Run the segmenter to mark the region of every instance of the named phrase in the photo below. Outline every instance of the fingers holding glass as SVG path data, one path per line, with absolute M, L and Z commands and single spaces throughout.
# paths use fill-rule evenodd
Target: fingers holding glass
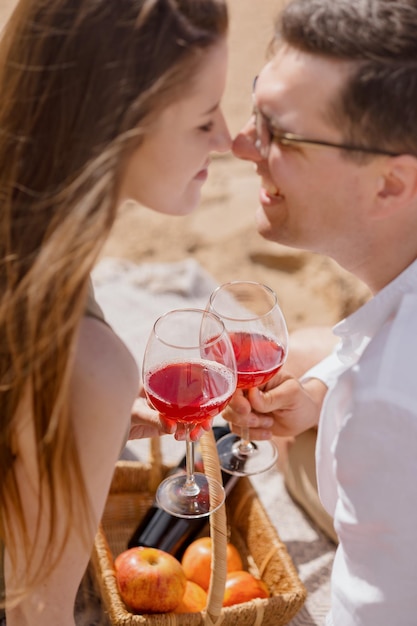
M 276 374 L 285 362 L 288 348 L 288 334 L 285 319 L 278 303 L 276 295 L 269 287 L 253 281 L 233 281 L 217 288 L 210 297 L 208 308 L 222 319 L 230 335 L 237 364 L 237 387 L 243 390 L 244 394 L 250 389 L 264 385 Z M 240 437 L 232 433 L 217 442 L 221 468 L 227 472 L 240 475 L 251 475 L 267 470 L 274 464 L 277 458 L 277 449 L 271 441 L 266 440 L 250 441 L 249 424 L 245 424 Z

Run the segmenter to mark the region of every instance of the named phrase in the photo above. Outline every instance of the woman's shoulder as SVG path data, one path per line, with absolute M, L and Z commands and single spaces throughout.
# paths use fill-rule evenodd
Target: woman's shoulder
M 95 295 L 93 283 L 90 277 L 88 283 L 88 287 L 87 298 L 85 308 L 85 316 L 95 318 L 102 321 L 102 322 L 106 323 L 104 313 L 97 301 Z
M 77 343 L 71 382 L 71 412 L 74 416 L 76 427 L 83 439 L 97 436 L 97 428 L 106 433 L 107 438 L 113 433 L 121 434 L 120 443 L 122 442 L 129 424 L 132 405 L 139 391 L 139 373 L 135 360 L 126 346 L 109 326 L 92 317 L 84 317 L 81 322 Z

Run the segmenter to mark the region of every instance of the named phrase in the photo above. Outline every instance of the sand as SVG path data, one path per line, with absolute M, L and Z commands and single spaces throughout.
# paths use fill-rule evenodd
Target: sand
M 332 261 L 317 255 L 291 249 L 263 240 L 256 230 L 254 216 L 258 203 L 259 183 L 252 164 L 237 160 L 231 153 L 213 158 L 209 178 L 204 187 L 201 204 L 193 214 L 185 217 L 169 217 L 157 214 L 144 207 L 130 205 L 122 211 L 111 236 L 103 251 L 103 256 L 124 257 L 139 263 L 176 261 L 189 257 L 196 259 L 219 283 L 237 279 L 257 280 L 267 284 L 276 291 L 290 330 L 310 325 L 332 325 L 358 307 L 368 296 L 367 289 Z M 229 0 L 231 25 L 230 32 L 230 61 L 228 79 L 223 108 L 233 136 L 250 115 L 252 79 L 259 71 L 266 57 L 266 48 L 272 34 L 274 17 L 282 4 L 282 0 Z M 4 21 L 16 0 L 1 0 L 0 13 L 0 24 Z

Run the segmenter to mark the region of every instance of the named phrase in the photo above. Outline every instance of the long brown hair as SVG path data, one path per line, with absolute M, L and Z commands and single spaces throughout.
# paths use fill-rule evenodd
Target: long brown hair
M 5 543 L 13 564 L 17 541 L 27 536 L 22 504 L 15 472 L 17 415 L 23 398 L 28 399 L 33 427 L 36 461 L 46 503 L 51 510 L 50 539 L 54 539 L 54 518 L 66 515 L 69 529 L 79 514 L 71 510 L 71 497 L 66 498 L 64 509 L 56 510 L 57 494 L 77 493 L 87 512 L 88 503 L 68 412 L 68 386 L 77 331 L 84 311 L 89 274 L 115 219 L 118 178 L 125 158 L 138 143 L 154 118 L 170 102 L 184 94 L 191 85 L 203 52 L 225 34 L 227 27 L 227 11 L 223 0 L 20 0 L 7 26 L 0 45 L 0 408 L 0 543 Z M 47 553 L 42 568 L 28 574 L 26 589 L 53 564 Z

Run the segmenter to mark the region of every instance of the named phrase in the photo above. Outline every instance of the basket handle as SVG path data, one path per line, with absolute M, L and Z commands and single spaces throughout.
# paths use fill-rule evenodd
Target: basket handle
M 161 447 L 160 438 L 159 436 L 155 436 L 150 439 L 150 455 L 149 484 L 152 491 L 156 492 L 158 486 L 163 479 L 163 463 Z
M 210 585 L 209 585 L 205 624 L 209 626 L 216 624 L 220 625 L 223 620 L 221 614 L 227 571 L 226 555 L 227 539 L 227 521 L 225 504 L 210 515 L 210 530 L 212 541 L 212 556 Z M 222 484 L 222 479 L 217 450 L 216 442 L 212 429 L 201 437 L 200 442 L 201 452 L 203 460 L 205 473 Z
M 206 610 L 204 620 L 205 626 L 220 626 L 223 620 L 221 613 L 227 572 L 226 554 L 227 540 L 227 528 L 226 509 L 224 504 L 210 515 L 210 533 L 212 540 L 212 554 L 211 573 Z M 201 455 L 203 460 L 205 473 L 222 484 L 222 479 L 215 438 L 212 429 L 203 435 L 200 440 Z M 162 455 L 159 436 L 150 439 L 150 466 L 151 470 L 150 481 L 153 485 L 155 491 L 162 479 L 163 470 Z M 173 615 L 174 622 L 179 616 Z

